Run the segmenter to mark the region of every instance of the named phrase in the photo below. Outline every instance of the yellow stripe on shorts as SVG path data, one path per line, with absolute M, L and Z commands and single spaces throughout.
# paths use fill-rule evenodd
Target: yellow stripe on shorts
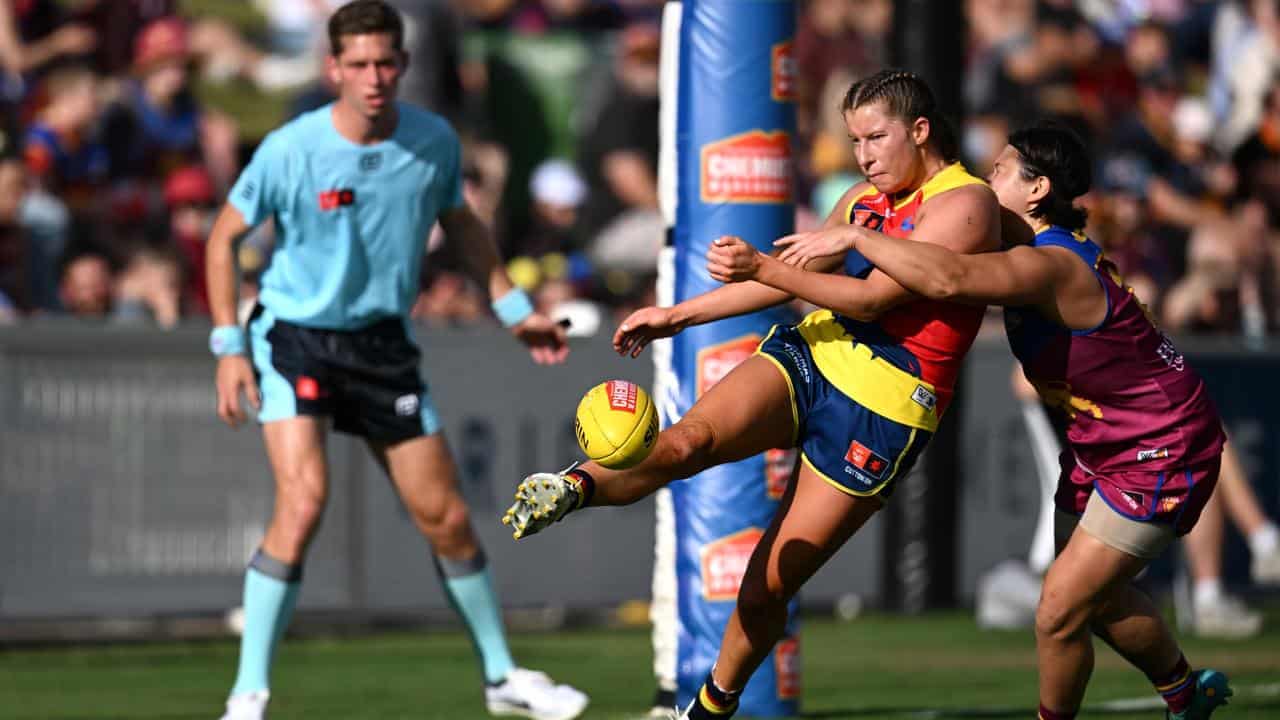
M 935 386 L 902 370 L 883 358 L 874 356 L 871 348 L 855 340 L 829 310 L 818 310 L 808 316 L 795 327 L 808 344 L 814 361 L 822 375 L 843 394 L 874 413 L 895 422 L 932 433 L 936 431 L 939 419 L 935 409 L 930 409 L 912 399 L 919 386 L 936 397 Z

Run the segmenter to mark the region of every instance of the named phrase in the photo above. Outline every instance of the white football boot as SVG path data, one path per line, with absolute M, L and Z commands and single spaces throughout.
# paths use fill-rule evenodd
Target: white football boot
M 588 696 L 568 685 L 554 683 L 546 674 L 521 668 L 516 668 L 510 671 L 501 684 L 485 687 L 486 708 L 490 714 L 496 716 L 514 716 L 530 718 L 534 720 L 571 720 L 582 714 L 589 702 Z
M 219 720 L 266 720 L 267 716 L 266 710 L 270 699 L 270 690 L 259 690 L 250 692 L 236 694 L 229 697 L 226 703 L 226 712 Z

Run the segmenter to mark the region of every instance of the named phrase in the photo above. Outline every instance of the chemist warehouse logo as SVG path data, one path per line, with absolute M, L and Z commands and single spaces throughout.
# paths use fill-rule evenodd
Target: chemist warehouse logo
M 760 130 L 753 130 L 705 145 L 701 151 L 701 200 L 706 203 L 742 203 L 781 204 L 790 202 L 792 195 L 792 160 L 789 134 L 782 131 L 767 133 Z
M 762 529 L 752 527 L 716 540 L 704 546 L 701 553 L 702 596 L 709 601 L 735 600 L 751 556 L 763 533 Z
M 755 334 L 749 334 L 702 349 L 697 355 L 697 377 L 696 396 L 700 397 L 738 365 L 754 353 L 760 342 L 760 337 Z
M 790 39 L 773 45 L 771 49 L 771 98 L 777 102 L 795 102 L 795 93 L 797 73 L 797 68 L 794 53 L 794 44 Z

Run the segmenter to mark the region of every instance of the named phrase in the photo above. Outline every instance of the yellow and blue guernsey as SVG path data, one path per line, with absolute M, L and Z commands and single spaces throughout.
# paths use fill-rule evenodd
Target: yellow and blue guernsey
M 849 494 L 889 496 L 893 481 L 908 471 L 937 428 L 940 417 L 951 400 L 961 361 L 978 332 L 984 308 L 920 299 L 892 308 L 873 322 L 858 321 L 828 310 L 817 310 L 792 327 L 775 326 L 758 351 L 781 368 L 791 387 L 798 445 L 804 462 L 832 485 Z M 957 163 L 943 168 L 914 192 L 897 202 L 870 186 L 847 207 L 846 220 L 897 238 L 908 238 L 923 207 L 933 197 L 955 188 L 983 183 Z M 845 273 L 863 279 L 875 268 L 859 253 L 852 251 L 845 258 Z

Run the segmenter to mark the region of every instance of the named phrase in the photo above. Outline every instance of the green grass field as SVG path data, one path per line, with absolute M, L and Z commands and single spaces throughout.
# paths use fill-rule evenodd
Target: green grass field
M 1036 698 L 1033 644 L 1029 632 L 980 632 L 966 615 L 940 614 L 918 619 L 868 615 L 849 624 L 814 618 L 804 624 L 804 715 L 811 718 L 946 717 L 1032 717 Z M 234 671 L 236 646 L 228 641 L 0 652 L 0 718 L 17 720 L 216 719 Z M 479 680 L 468 640 L 456 631 L 286 641 L 274 675 L 272 719 L 370 718 L 461 719 L 486 717 L 480 705 Z M 652 687 L 647 630 L 572 631 L 515 635 L 514 652 L 522 663 L 578 685 L 594 698 L 586 718 L 635 718 L 648 702 Z M 1212 665 L 1230 672 L 1238 698 L 1215 718 L 1280 718 L 1280 618 L 1271 613 L 1273 631 L 1247 641 L 1186 641 L 1185 648 L 1194 665 Z M 1152 696 L 1144 678 L 1102 647 L 1086 703 L 1095 708 L 1105 701 Z M 1081 717 L 1161 718 L 1159 710 L 1124 713 L 1088 710 Z

